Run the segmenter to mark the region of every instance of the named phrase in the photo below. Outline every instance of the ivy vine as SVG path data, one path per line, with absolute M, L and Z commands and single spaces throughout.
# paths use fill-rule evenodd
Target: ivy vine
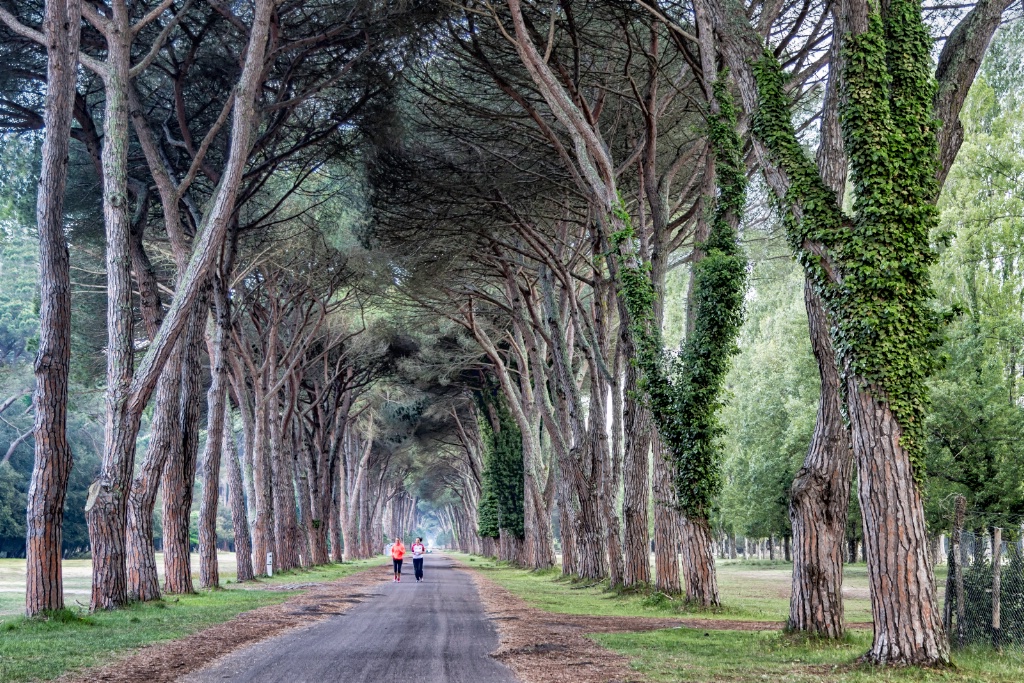
M 722 389 L 741 325 L 746 284 L 746 260 L 738 244 L 736 229 L 745 204 L 746 179 L 741 140 L 736 131 L 736 111 L 723 74 L 716 82 L 713 90 L 720 110 L 709 118 L 709 136 L 713 147 L 718 194 L 707 240 L 699 246 L 705 256 L 694 264 L 692 272 L 694 323 L 678 354 L 667 359 L 653 311 L 656 295 L 648 264 L 630 267 L 621 259 L 619 288 L 629 314 L 631 330 L 636 348 L 636 362 L 642 373 L 641 383 L 673 467 L 679 508 L 693 518 L 706 518 L 722 485 L 719 410 L 722 404 Z M 615 214 L 626 225 L 625 238 L 633 236 L 629 216 L 620 202 Z
M 798 142 L 791 120 L 791 102 L 784 89 L 785 77 L 775 56 L 768 50 L 754 68 L 760 101 L 752 132 L 763 141 L 775 163 L 786 172 L 791 184 L 782 206 L 788 239 L 830 314 L 837 364 L 845 379 L 855 378 L 878 399 L 888 404 L 902 429 L 901 446 L 907 451 L 918 481 L 923 473 L 923 419 L 927 398 L 926 379 L 933 366 L 931 351 L 937 337 L 938 319 L 930 305 L 929 266 L 935 258 L 928 239 L 939 218 L 935 209 L 937 149 L 932 103 L 935 88 L 930 51 L 932 40 L 922 20 L 919 0 L 893 0 L 884 19 L 876 9 L 871 15 L 867 32 L 845 39 L 841 124 L 854 187 L 853 218 L 847 218 L 821 179 L 816 166 Z
M 478 392 L 478 402 L 481 408 L 478 424 L 484 447 L 481 499 L 478 504 L 478 520 L 479 536 L 487 538 L 498 538 L 502 529 L 520 539 L 524 538 L 524 497 L 525 491 L 521 433 L 511 413 L 499 393 L 485 391 Z M 495 418 L 497 429 L 492 425 L 489 415 Z

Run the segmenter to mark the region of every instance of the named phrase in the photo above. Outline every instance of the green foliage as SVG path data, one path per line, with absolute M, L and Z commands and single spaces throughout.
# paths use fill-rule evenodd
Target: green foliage
M 755 68 L 760 103 L 754 125 L 755 134 L 765 143 L 776 163 L 787 173 L 792 183 L 784 203 L 786 226 L 790 241 L 824 301 L 833 322 L 833 340 L 839 367 L 847 378 L 856 377 L 880 400 L 888 403 L 902 430 L 901 445 L 907 450 L 919 481 L 923 472 L 923 419 L 927 396 L 926 378 L 933 368 L 931 350 L 934 346 L 938 321 L 930 306 L 929 267 L 935 257 L 929 246 L 929 234 L 938 221 L 935 206 L 937 145 L 931 107 L 935 88 L 930 51 L 931 41 L 917 0 L 899 0 L 890 5 L 885 23 L 876 10 L 871 15 L 867 32 L 849 39 L 844 50 L 844 95 L 841 114 L 845 148 L 850 159 L 855 218 L 847 221 L 796 138 L 790 117 L 791 104 L 783 88 L 784 76 L 775 57 L 768 51 Z M 827 249 L 827 262 L 815 243 Z
M 499 518 L 500 518 L 498 500 L 491 482 L 491 478 L 485 469 L 483 489 L 478 507 L 478 533 L 483 538 L 498 538 L 500 533 Z
M 939 203 L 942 213 L 936 239 L 946 245 L 932 271 L 939 303 L 960 313 L 950 323 L 938 357 L 941 364 L 930 382 L 932 401 L 926 424 L 927 489 L 926 512 L 934 529 L 948 529 L 951 493 L 966 495 L 972 515 L 983 525 L 1012 526 L 1006 518 L 1024 514 L 1024 410 L 1021 402 L 1022 340 L 1024 336 L 1024 274 L 1019 265 L 1024 254 L 1024 198 L 1018 189 L 1024 184 L 1024 160 L 1020 152 L 1024 134 L 1024 109 L 1020 106 L 1022 91 L 1004 77 L 1020 66 L 1006 63 L 1009 55 L 1024 53 L 1024 31 L 1002 30 L 993 45 L 995 57 L 985 61 L 982 78 L 974 83 L 961 116 L 966 138 Z
M 734 533 L 755 538 L 789 534 L 789 490 L 806 454 L 813 433 L 820 390 L 820 378 L 807 333 L 807 318 L 803 295 L 804 276 L 801 268 L 785 255 L 787 245 L 769 240 L 752 244 L 749 253 L 755 262 L 751 276 L 751 290 L 747 298 L 745 321 L 737 342 L 741 350 L 727 376 L 726 387 L 731 397 L 721 416 L 727 431 L 724 441 L 724 485 L 715 524 Z
M 7 463 L 0 463 L 0 538 L 23 538 L 25 534 L 25 521 L 26 497 L 24 491 L 24 478 Z
M 706 241 L 699 247 L 705 254 L 692 268 L 694 324 L 676 357 L 665 360 L 661 338 L 653 317 L 655 291 L 646 266 L 632 267 L 623 262 L 620 272 L 620 291 L 631 317 L 630 323 L 637 350 L 636 362 L 643 375 L 642 385 L 672 463 L 679 508 L 689 515 L 703 519 L 709 515 L 722 484 L 720 436 L 724 433 L 717 415 L 722 405 L 722 388 L 742 321 L 743 300 L 746 284 L 746 261 L 737 243 L 736 228 L 745 204 L 746 178 L 742 157 L 742 143 L 736 132 L 736 113 L 723 75 L 714 85 L 719 112 L 710 118 L 709 135 L 713 145 L 719 194 Z M 622 203 L 615 212 L 627 225 L 625 232 L 632 234 Z
M 481 500 L 478 509 L 480 536 L 498 538 L 501 529 L 520 539 L 524 537 L 524 503 L 525 487 L 522 452 L 522 435 L 503 399 L 498 392 L 491 394 L 483 390 L 480 394 L 480 409 L 479 427 L 484 445 L 484 465 Z
M 1024 514 L 1024 489 L 1020 486 L 1024 475 L 1024 411 L 1010 400 L 1004 374 L 1004 368 L 997 355 L 991 353 L 978 324 L 969 320 L 954 323 L 943 349 L 946 361 L 930 383 L 933 398 L 931 410 L 926 420 L 927 506 L 930 520 L 937 530 L 948 527 L 950 494 L 966 495 L 971 512 L 985 524 L 1001 525 L 1006 516 Z

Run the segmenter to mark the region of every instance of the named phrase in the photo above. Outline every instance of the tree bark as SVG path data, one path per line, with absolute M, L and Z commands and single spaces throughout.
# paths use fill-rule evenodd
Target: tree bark
M 130 487 L 140 415 L 130 404 L 134 354 L 130 243 L 130 218 L 128 214 L 127 168 L 129 140 L 128 94 L 130 59 L 130 13 L 124 0 L 112 0 L 105 34 L 107 53 L 103 75 L 105 90 L 104 133 L 102 156 L 103 178 L 103 208 L 106 239 L 107 305 L 107 371 L 105 445 L 99 476 L 90 488 L 86 514 L 92 551 L 92 572 L 91 609 L 113 609 L 127 602 L 125 552 L 126 505 Z
M 254 412 L 252 448 L 252 474 L 255 504 L 253 536 L 254 560 L 257 575 L 265 575 L 266 556 L 275 551 L 274 503 L 273 482 L 267 444 L 268 408 L 258 393 Z M 279 558 L 273 557 L 273 569 L 278 569 Z
M 64 229 L 64 200 L 67 180 L 70 131 L 75 98 L 81 9 L 80 0 L 48 0 L 45 4 L 42 28 L 47 47 L 47 89 L 44 107 L 44 137 L 37 200 L 36 217 L 40 243 L 40 334 L 34 369 L 36 386 L 33 396 L 35 457 L 27 498 L 26 525 L 26 615 L 30 617 L 64 608 L 61 564 L 63 513 L 68 481 L 72 466 L 72 454 L 67 439 L 67 405 L 71 334 L 71 301 L 69 251 Z
M 558 467 L 556 483 L 556 498 L 560 519 L 560 527 L 562 551 L 562 575 L 567 576 L 577 575 L 579 571 L 576 547 L 577 542 L 575 530 L 577 525 L 570 480 L 564 470 L 561 457 L 556 456 L 551 466 Z
M 223 450 L 227 401 L 228 370 L 227 359 L 231 318 L 226 278 L 230 276 L 230 264 L 212 279 L 213 314 L 212 337 L 208 343 L 211 369 L 211 383 L 207 393 L 207 438 L 203 461 L 203 482 L 199 524 L 200 586 L 205 588 L 218 587 L 220 581 L 217 557 L 217 533 L 216 529 L 221 465 Z
M 651 584 L 649 515 L 650 491 L 650 435 L 652 420 L 649 411 L 634 397 L 638 390 L 638 371 L 631 362 L 625 366 L 624 395 L 624 431 L 626 435 L 623 469 L 623 532 L 624 586 L 629 587 Z M 626 358 L 632 358 L 633 352 L 625 351 Z
M 163 501 L 163 554 L 165 570 L 164 587 L 166 592 L 172 594 L 188 594 L 194 592 L 190 560 L 190 526 L 195 476 L 197 467 L 201 400 L 201 352 L 204 328 L 208 313 L 208 307 L 205 298 L 196 302 L 182 341 L 183 359 L 181 374 L 181 388 L 179 414 L 179 432 L 181 443 L 176 457 L 168 458 L 165 464 L 161 482 Z
M 846 530 L 853 465 L 853 453 L 843 416 L 839 377 L 828 329 L 827 314 L 809 282 L 804 289 L 813 351 L 818 362 L 821 390 L 815 429 L 807 456 L 791 487 L 790 498 L 790 515 L 793 537 L 793 571 L 790 610 L 787 629 L 829 638 L 841 638 L 845 630 L 842 591 L 843 569 L 843 546 Z
M 162 472 L 168 458 L 177 459 L 181 443 L 179 412 L 183 353 L 174 353 L 165 366 L 157 388 L 149 448 L 134 480 L 128 498 L 126 544 L 127 588 L 129 600 L 138 601 L 156 600 L 161 596 L 153 540 L 153 514 Z
M 653 492 L 654 502 L 655 588 L 662 593 L 677 594 L 681 592 L 680 572 L 678 559 L 679 535 L 678 515 L 674 507 L 676 499 L 670 464 L 661 450 L 660 438 L 652 438 L 654 456 L 654 481 Z
M 278 397 L 274 395 L 270 400 L 268 415 L 270 462 L 273 481 L 274 508 L 275 554 L 275 569 L 288 570 L 298 566 L 296 539 L 297 527 L 297 517 L 294 478 L 294 466 L 291 458 L 284 455 L 282 417 L 280 413 Z
M 864 540 L 867 550 L 869 584 L 871 588 L 874 629 L 873 645 L 864 659 L 879 664 L 931 664 L 948 660 L 949 653 L 936 598 L 936 590 L 929 554 L 921 493 L 914 479 L 908 454 L 900 445 L 901 430 L 887 403 L 875 397 L 878 391 L 861 378 L 852 375 L 846 382 L 853 447 L 858 469 L 858 491 L 864 522 Z
M 230 406 L 226 405 L 225 426 L 223 433 L 223 453 L 227 456 L 229 472 L 229 494 L 235 543 L 237 573 L 236 580 L 240 582 L 248 581 L 254 578 L 252 547 L 245 500 L 242 469 L 235 442 L 230 410 Z
M 702 607 L 711 607 L 720 605 L 713 550 L 713 540 L 710 525 L 707 519 L 691 518 L 681 514 L 682 559 L 686 600 L 688 603 Z

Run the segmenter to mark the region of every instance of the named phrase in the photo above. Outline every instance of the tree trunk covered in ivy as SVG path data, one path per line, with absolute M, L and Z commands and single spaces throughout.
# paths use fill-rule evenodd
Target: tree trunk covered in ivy
M 948 651 L 935 599 L 934 580 L 928 558 L 923 509 L 915 477 L 921 475 L 922 424 L 934 315 L 928 308 L 929 233 L 935 221 L 937 151 L 932 110 L 931 42 L 917 2 L 903 0 L 889 4 L 885 18 L 867 6 L 854 6 L 847 19 L 851 28 L 843 49 L 841 114 L 843 137 L 855 185 L 854 219 L 842 215 L 834 195 L 799 145 L 792 127 L 780 68 L 774 56 L 767 53 L 756 66 L 758 101 L 754 133 L 770 152 L 769 182 L 787 202 L 786 231 L 834 322 L 833 337 L 847 401 L 860 486 L 875 630 L 869 662 L 928 664 L 947 661 Z M 742 70 L 741 50 L 733 51 L 730 62 Z M 724 26 L 731 22 L 724 10 L 718 19 Z
M 805 286 L 805 300 L 812 351 L 818 365 L 821 389 L 815 427 L 807 454 L 790 490 L 790 517 L 793 535 L 793 571 L 788 630 L 808 633 L 819 637 L 840 638 L 845 632 L 842 590 L 843 572 L 843 544 L 846 530 L 853 464 L 853 455 L 848 428 L 843 415 L 843 400 L 827 312 L 811 280 Z M 826 87 L 817 160 L 822 179 L 841 205 L 847 174 L 847 160 L 843 149 L 838 107 L 842 59 L 837 39 L 831 47 L 829 80 Z M 837 31 L 843 27 L 841 17 L 836 17 Z
M 721 482 L 719 440 L 721 429 L 716 416 L 721 401 L 720 394 L 742 319 L 746 262 L 738 248 L 736 232 L 745 202 L 746 177 L 741 155 L 742 145 L 735 130 L 736 119 L 729 94 L 721 80 L 716 80 L 712 99 L 713 113 L 709 120 L 719 195 L 707 239 L 699 246 L 704 256 L 693 267 L 692 331 L 688 334 L 677 357 L 665 360 L 660 335 L 652 321 L 656 292 L 646 270 L 623 261 L 620 275 L 621 293 L 626 303 L 634 336 L 638 341 L 638 363 L 644 373 L 644 383 L 660 434 L 670 458 L 671 472 L 679 509 L 687 516 L 687 540 L 696 546 L 686 551 L 687 597 L 704 607 L 718 603 L 708 516 Z
M 64 229 L 64 202 L 67 178 L 71 121 L 75 98 L 81 8 L 80 1 L 49 0 L 45 5 L 42 28 L 47 47 L 47 88 L 43 114 L 44 135 L 36 209 L 36 216 L 40 245 L 40 338 L 35 360 L 36 387 L 33 394 L 35 458 L 27 499 L 26 534 L 26 615 L 30 617 L 64 608 L 61 565 L 63 516 L 68 480 L 72 466 L 72 456 L 67 437 L 67 406 L 71 335 L 71 292 L 69 252 Z
M 517 563 L 522 561 L 523 540 L 526 535 L 526 501 L 522 435 L 500 392 L 487 388 L 479 392 L 478 426 L 483 447 L 482 491 L 478 511 L 480 536 L 498 540 L 499 559 Z

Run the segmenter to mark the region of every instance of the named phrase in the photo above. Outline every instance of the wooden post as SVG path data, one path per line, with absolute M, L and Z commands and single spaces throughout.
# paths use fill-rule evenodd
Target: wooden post
M 950 569 L 953 577 L 956 600 L 956 635 L 958 645 L 963 646 L 966 630 L 966 606 L 964 600 L 964 589 L 962 565 L 961 544 L 966 506 L 966 499 L 959 494 L 955 501 L 955 505 L 952 536 L 952 556 L 953 565 Z
M 992 564 L 992 631 L 993 645 L 997 650 L 1001 650 L 1001 617 L 1000 613 L 1001 603 L 1001 561 L 1002 529 L 997 527 L 993 529 Z

